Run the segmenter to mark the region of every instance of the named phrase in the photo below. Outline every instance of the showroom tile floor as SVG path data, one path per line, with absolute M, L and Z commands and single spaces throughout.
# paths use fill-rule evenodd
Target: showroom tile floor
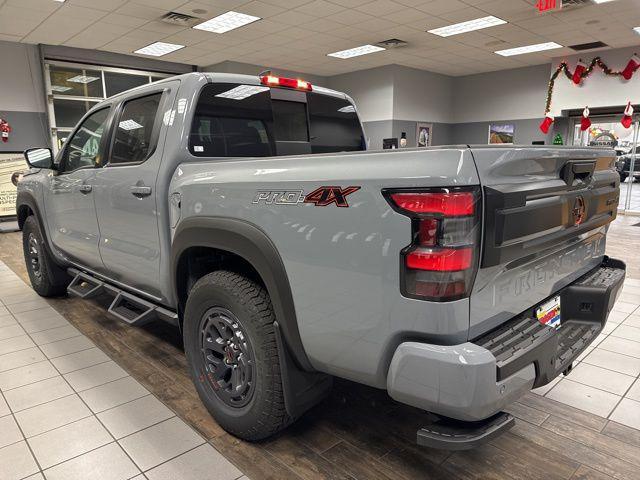
M 83 335 L 0 261 L 0 480 L 36 479 L 85 480 L 91 478 L 104 480 L 155 479 L 232 480 L 246 477 L 202 437 Z

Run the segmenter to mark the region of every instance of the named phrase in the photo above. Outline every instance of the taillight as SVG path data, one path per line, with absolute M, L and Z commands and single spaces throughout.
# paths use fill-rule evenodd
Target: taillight
M 477 187 L 466 188 L 457 187 L 404 191 L 406 190 L 387 190 L 383 192 L 395 211 L 412 218 L 412 243 L 401 251 L 401 291 L 407 297 L 436 301 L 449 301 L 469 296 L 477 268 L 479 245 L 480 193 Z
M 266 75 L 260 77 L 260 80 L 263 85 L 273 87 L 281 87 L 290 88 L 307 91 L 312 91 L 312 84 L 304 80 L 274 76 L 275 75 Z

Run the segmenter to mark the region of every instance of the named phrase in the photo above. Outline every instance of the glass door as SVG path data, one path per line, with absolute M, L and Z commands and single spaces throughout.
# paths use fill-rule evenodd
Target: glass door
M 617 156 L 616 167 L 619 173 L 621 181 L 620 188 L 620 196 L 618 208 L 620 213 L 635 214 L 640 214 L 640 174 L 640 148 L 638 144 L 640 133 L 640 116 L 635 116 L 633 125 L 626 130 L 620 122 L 620 117 L 603 116 L 592 118 L 592 126 L 586 131 L 580 131 L 580 117 L 573 118 L 573 138 L 571 144 L 578 146 L 606 146 L 614 148 Z

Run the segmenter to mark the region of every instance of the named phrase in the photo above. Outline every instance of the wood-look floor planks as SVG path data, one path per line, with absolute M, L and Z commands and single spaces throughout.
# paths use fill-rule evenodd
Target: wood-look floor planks
M 640 479 L 640 432 L 591 414 L 533 394 L 527 395 L 508 409 L 518 419 L 513 430 L 475 451 L 450 453 L 420 447 L 415 444 L 416 430 L 426 418 L 426 413 L 393 402 L 384 392 L 337 379 L 331 397 L 276 438 L 256 443 L 243 442 L 224 432 L 210 416 L 200 401 L 190 379 L 179 333 L 167 325 L 159 323 L 139 328 L 133 328 L 111 317 L 97 303 L 70 298 L 52 299 L 51 305 L 175 412 L 207 438 L 211 444 L 254 480 L 269 479 L 305 480 L 340 479 L 352 480 L 475 479 L 560 479 L 583 480 Z M 640 279 L 640 259 L 630 259 L 629 250 L 640 248 L 640 228 L 629 226 L 633 223 L 621 216 L 611 228 L 607 253 L 627 260 L 628 276 Z M 0 234 L 0 258 L 28 283 L 21 252 L 20 233 Z

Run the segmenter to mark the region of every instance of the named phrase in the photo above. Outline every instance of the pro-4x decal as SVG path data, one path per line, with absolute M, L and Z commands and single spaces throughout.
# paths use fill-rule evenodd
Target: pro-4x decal
M 327 206 L 334 204 L 338 207 L 346 208 L 349 207 L 347 196 L 359 190 L 362 187 L 356 186 L 351 186 L 344 188 L 337 186 L 322 186 L 308 194 L 304 194 L 303 190 L 279 190 L 263 190 L 257 191 L 252 203 L 255 204 L 263 203 L 267 205 L 296 205 L 300 203 L 310 203 L 316 206 Z
M 345 208 L 349 206 L 346 197 L 350 194 L 362 188 L 358 186 L 350 186 L 343 189 L 338 186 L 322 186 L 307 195 L 304 200 L 305 203 L 312 203 L 318 206 L 327 206 L 332 203 L 336 203 L 336 206 Z

